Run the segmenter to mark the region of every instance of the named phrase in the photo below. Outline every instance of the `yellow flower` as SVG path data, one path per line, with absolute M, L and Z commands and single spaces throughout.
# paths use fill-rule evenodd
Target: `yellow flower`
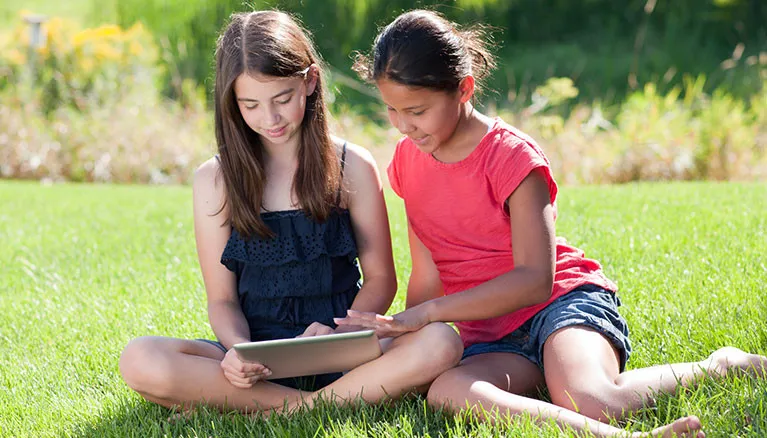
M 6 59 L 13 65 L 19 66 L 26 64 L 27 60 L 26 55 L 17 49 L 12 49 L 6 53 Z
M 120 52 L 111 45 L 105 42 L 100 41 L 95 44 L 94 49 L 94 56 L 99 60 L 116 60 L 120 58 Z
M 139 56 L 143 53 L 143 48 L 141 44 L 140 44 L 136 41 L 131 41 L 129 45 L 129 54 L 132 56 Z
M 72 45 L 76 48 L 78 48 L 85 44 L 93 38 L 93 33 L 92 29 L 85 29 L 76 33 L 72 38 Z
M 93 34 L 95 38 L 100 39 L 115 39 L 120 40 L 122 33 L 120 27 L 115 25 L 104 25 L 94 29 Z
M 60 17 L 54 17 L 45 23 L 44 26 L 47 37 L 46 41 L 48 46 L 53 46 L 54 47 L 61 48 L 63 42 L 65 22 Z

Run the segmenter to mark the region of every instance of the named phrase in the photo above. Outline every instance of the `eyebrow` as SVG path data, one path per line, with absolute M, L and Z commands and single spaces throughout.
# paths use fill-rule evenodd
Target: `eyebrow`
M 294 91 L 294 88 L 289 88 L 271 97 L 272 100 L 290 93 Z M 237 101 L 252 102 L 258 102 L 258 100 L 249 98 L 237 98 Z
M 419 104 L 421 105 L 416 105 L 404 108 L 401 110 L 407 111 L 411 111 L 416 109 L 421 108 L 426 106 L 426 104 Z M 384 102 L 388 107 L 390 107 L 392 106 Z

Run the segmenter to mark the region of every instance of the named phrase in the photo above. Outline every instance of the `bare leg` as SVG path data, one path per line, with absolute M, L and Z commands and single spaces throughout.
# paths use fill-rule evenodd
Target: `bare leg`
M 431 323 L 418 331 L 406 334 L 382 344 L 385 353 L 377 359 L 355 368 L 336 381 L 312 395 L 312 399 L 319 397 L 330 397 L 336 401 L 351 401 L 361 398 L 365 401 L 375 403 L 385 399 L 395 399 L 409 392 L 424 392 L 435 378 L 458 363 L 463 351 L 462 343 L 457 333 L 448 325 L 441 323 Z
M 638 436 L 685 437 L 703 437 L 700 421 L 695 417 L 687 417 L 680 419 L 669 425 L 656 429 L 649 433 L 631 433 L 587 417 L 573 411 L 543 401 L 521 396 L 516 393 L 530 393 L 543 382 L 543 377 L 536 366 L 521 356 L 509 353 L 489 353 L 471 357 L 455 368 L 447 371 L 436 379 L 429 390 L 428 399 L 433 406 L 444 407 L 456 411 L 466 407 L 473 410 L 476 415 L 484 416 L 488 421 L 494 421 L 502 416 L 532 415 L 538 422 L 546 422 L 553 419 L 559 426 L 571 428 L 576 431 L 591 433 L 599 437 L 617 436 L 634 437 Z
M 441 373 L 456 365 L 462 354 L 462 344 L 456 332 L 446 324 L 433 323 L 417 331 L 383 343 L 385 351 L 382 356 L 349 372 L 332 384 L 314 393 L 307 393 L 265 381 L 256 383 L 252 388 L 244 389 L 231 385 L 219 367 L 225 353 L 206 342 L 158 337 L 143 337 L 131 341 L 125 349 L 120 360 L 121 374 L 128 385 L 148 400 L 169 407 L 181 406 L 185 410 L 200 402 L 224 410 L 236 410 L 247 412 L 281 411 L 286 407 L 290 410 L 301 405 L 311 406 L 314 399 L 324 396 L 340 403 L 360 399 L 375 403 L 384 399 L 395 398 L 429 384 Z
M 700 362 L 683 363 L 660 365 L 619 373 L 619 357 L 608 340 L 592 329 L 580 326 L 562 328 L 550 336 L 544 346 L 545 377 L 552 400 L 557 405 L 576 410 L 589 417 L 602 420 L 613 417 L 619 418 L 654 402 L 653 396 L 659 392 L 672 393 L 680 387 L 688 387 L 706 376 L 718 377 L 733 372 L 749 372 L 755 375 L 764 376 L 767 369 L 767 358 L 729 347 L 718 350 Z
M 224 354 L 219 348 L 204 342 L 160 337 L 141 337 L 130 342 L 123 352 L 120 361 L 120 370 L 126 384 L 148 400 L 167 407 L 191 408 L 193 404 L 200 402 L 225 410 L 229 409 L 250 412 L 269 410 L 280 410 L 287 401 L 301 400 L 301 391 L 266 382 L 259 382 L 250 389 L 237 388 L 228 381 L 221 370 L 220 364 Z

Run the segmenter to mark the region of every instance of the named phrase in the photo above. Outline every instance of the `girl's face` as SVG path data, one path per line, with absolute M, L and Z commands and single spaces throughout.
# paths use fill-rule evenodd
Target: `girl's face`
M 235 80 L 234 90 L 240 112 L 247 125 L 260 136 L 265 146 L 274 145 L 282 145 L 297 139 L 304 116 L 306 104 L 306 98 L 313 93 L 316 86 L 316 77 L 311 70 L 305 77 L 276 77 L 257 74 L 251 75 L 244 73 Z
M 432 154 L 451 139 L 460 120 L 463 105 L 461 93 L 457 91 L 453 93 L 449 92 L 405 85 L 384 78 L 375 82 L 386 105 L 390 123 L 403 134 L 408 136 L 422 152 Z

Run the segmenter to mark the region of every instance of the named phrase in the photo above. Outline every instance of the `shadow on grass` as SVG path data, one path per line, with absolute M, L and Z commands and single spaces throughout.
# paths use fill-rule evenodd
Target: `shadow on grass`
M 436 411 L 428 407 L 423 397 L 413 397 L 385 406 L 375 406 L 360 404 L 342 407 L 328 403 L 321 403 L 313 409 L 301 411 L 288 416 L 277 415 L 267 418 L 256 416 L 245 416 L 238 413 L 221 413 L 205 408 L 201 408 L 187 416 L 170 421 L 175 412 L 144 401 L 136 402 L 127 400 L 105 411 L 95 423 L 81 424 L 59 436 L 92 438 L 113 437 L 162 437 L 166 436 L 237 437 L 290 437 L 373 436 L 405 437 L 414 436 L 454 436 L 457 429 L 464 430 L 460 435 L 464 435 L 466 426 L 460 419 L 456 420 L 452 415 Z

